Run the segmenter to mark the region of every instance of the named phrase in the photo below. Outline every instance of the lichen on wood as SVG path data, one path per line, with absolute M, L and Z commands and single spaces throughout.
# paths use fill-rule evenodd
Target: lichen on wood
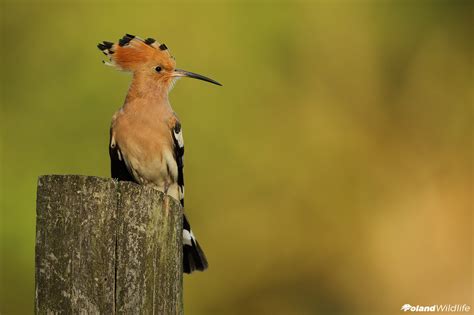
M 68 176 L 48 175 L 39 177 L 37 194 L 36 273 L 35 311 L 38 314 L 69 313 L 113 314 L 118 313 L 182 314 L 182 209 L 176 200 L 153 189 L 126 182 L 117 182 L 111 179 L 72 175 Z

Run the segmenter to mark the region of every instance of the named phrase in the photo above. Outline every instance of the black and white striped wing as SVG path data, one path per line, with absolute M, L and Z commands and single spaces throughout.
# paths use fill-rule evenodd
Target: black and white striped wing
M 179 198 L 182 205 L 184 208 L 184 149 L 184 142 L 181 125 L 179 121 L 176 121 L 175 125 L 172 131 L 174 146 L 174 157 L 177 163 L 178 175 L 177 182 L 179 190 Z
M 193 234 L 189 223 L 185 215 L 183 217 L 183 271 L 186 273 L 190 273 L 196 270 L 204 271 L 208 266 L 208 262 L 198 242 Z M 174 145 L 174 156 L 177 164 L 178 174 L 177 182 L 179 190 L 179 198 L 182 205 L 184 208 L 184 143 L 181 125 L 177 120 L 172 132 Z
M 109 154 L 111 162 L 111 177 L 120 181 L 129 181 L 133 182 L 138 183 L 133 176 L 132 172 L 129 169 L 117 143 L 115 141 L 112 134 L 112 129 L 110 133 L 109 150 Z

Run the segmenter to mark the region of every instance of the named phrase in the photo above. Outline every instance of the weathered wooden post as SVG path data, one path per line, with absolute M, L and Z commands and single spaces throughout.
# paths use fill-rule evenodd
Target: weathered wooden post
M 39 177 L 37 194 L 36 255 L 35 271 L 36 279 L 35 310 L 36 314 L 77 314 L 113 314 L 117 313 L 136 314 L 182 314 L 182 208 L 177 201 L 153 189 L 134 184 L 96 177 L 47 175 Z

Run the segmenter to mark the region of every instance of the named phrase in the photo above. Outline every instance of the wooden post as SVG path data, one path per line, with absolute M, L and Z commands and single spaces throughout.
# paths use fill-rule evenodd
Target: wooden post
M 35 309 L 36 314 L 54 314 L 58 313 L 73 314 L 182 314 L 182 209 L 178 202 L 156 190 L 130 183 L 95 177 L 47 175 L 39 177 L 37 197 L 36 250 L 35 273 L 36 282 Z

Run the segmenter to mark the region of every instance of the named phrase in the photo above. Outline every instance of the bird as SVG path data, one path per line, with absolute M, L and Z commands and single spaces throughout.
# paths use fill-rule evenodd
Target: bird
M 177 80 L 184 77 L 193 78 L 221 86 L 218 82 L 202 75 L 176 68 L 176 62 L 165 43 L 159 43 L 153 38 L 143 39 L 130 34 L 126 34 L 117 42 L 103 41 L 96 46 L 107 56 L 107 61 L 102 61 L 107 65 L 114 67 L 122 71 L 131 72 L 133 77 L 123 104 L 113 115 L 110 130 L 109 153 L 111 164 L 111 177 L 120 181 L 129 181 L 146 186 L 150 186 L 178 200 L 184 209 L 184 144 L 182 128 L 180 121 L 170 104 L 168 95 Z M 208 268 L 208 264 L 205 254 L 193 233 L 187 217 L 183 213 L 183 272 L 188 273 L 195 271 L 202 271 Z

